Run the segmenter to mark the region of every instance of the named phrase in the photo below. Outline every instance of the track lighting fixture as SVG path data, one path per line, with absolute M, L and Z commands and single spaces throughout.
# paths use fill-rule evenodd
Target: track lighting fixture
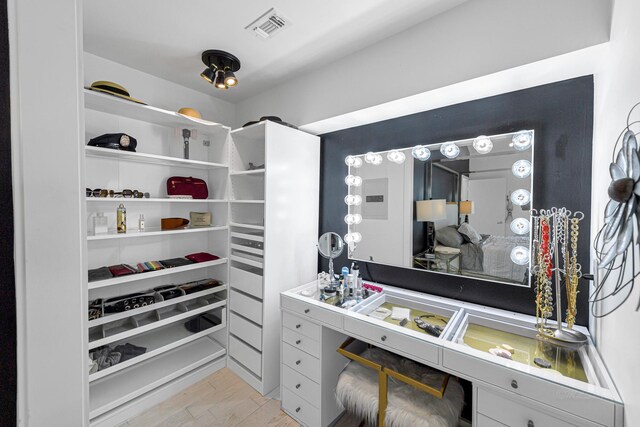
M 219 89 L 225 90 L 238 84 L 238 80 L 235 74 L 240 68 L 241 65 L 239 59 L 230 53 L 218 50 L 208 50 L 202 53 L 202 61 L 208 67 L 201 73 L 201 77 Z

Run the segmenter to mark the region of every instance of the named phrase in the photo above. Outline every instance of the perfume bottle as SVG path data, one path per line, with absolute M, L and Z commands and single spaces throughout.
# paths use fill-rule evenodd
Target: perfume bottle
M 104 214 L 103 212 L 97 212 L 95 217 L 93 218 L 94 232 L 95 235 L 102 234 L 106 234 L 108 231 L 108 222 L 107 218 Z
M 125 207 L 122 203 L 118 206 L 117 211 L 117 233 L 126 233 L 126 209 Z
M 143 232 L 145 229 L 145 223 L 144 214 L 140 214 L 138 222 L 138 230 L 139 232 Z

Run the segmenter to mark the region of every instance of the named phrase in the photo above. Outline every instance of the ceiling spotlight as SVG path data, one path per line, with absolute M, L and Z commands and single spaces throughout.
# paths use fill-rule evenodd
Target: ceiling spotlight
M 214 84 L 216 88 L 225 90 L 227 87 L 225 83 L 224 72 L 223 70 L 217 70 L 215 74 L 215 77 Z
M 225 90 L 238 84 L 238 80 L 234 73 L 240 69 L 241 65 L 239 59 L 233 55 L 227 52 L 219 50 L 208 50 L 202 53 L 202 61 L 208 68 L 200 74 L 207 81 L 213 84 L 216 88 Z
M 228 87 L 235 86 L 239 83 L 234 73 L 230 69 L 226 69 L 224 75 L 224 84 Z
M 212 69 L 208 67 L 200 74 L 203 79 L 212 84 L 215 76 L 215 71 Z

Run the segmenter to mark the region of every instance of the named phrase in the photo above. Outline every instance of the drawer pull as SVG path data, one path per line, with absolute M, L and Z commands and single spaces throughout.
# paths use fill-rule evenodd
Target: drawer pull
M 300 365 L 301 361 L 302 360 L 298 360 L 294 363 L 296 363 L 296 365 Z
M 511 383 L 512 388 L 516 389 L 518 388 L 518 384 L 516 380 L 512 380 Z
M 301 326 L 301 324 L 296 324 L 295 328 L 296 326 L 296 329 L 299 329 Z
M 386 341 L 387 337 L 386 335 L 383 335 L 381 338 L 382 341 Z
M 298 384 L 294 387 L 297 389 L 299 389 L 301 386 L 301 384 Z
M 304 310 L 304 313 L 307 314 L 310 312 L 310 308 L 309 310 L 308 308 Z
M 534 422 L 531 420 L 529 420 L 527 424 L 527 427 L 534 427 Z
M 297 407 L 295 410 L 296 414 L 297 413 L 301 410 L 301 407 Z
M 299 345 L 301 342 L 301 340 L 296 340 L 296 344 Z

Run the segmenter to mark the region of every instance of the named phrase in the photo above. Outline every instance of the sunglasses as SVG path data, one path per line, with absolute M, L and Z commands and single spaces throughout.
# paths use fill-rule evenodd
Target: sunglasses
M 143 192 L 136 190 L 125 189 L 120 192 L 116 192 L 113 190 L 101 189 L 97 189 L 91 190 L 90 188 L 86 188 L 86 197 L 100 197 L 105 198 L 109 197 L 114 198 L 150 198 L 150 194 L 147 192 Z

